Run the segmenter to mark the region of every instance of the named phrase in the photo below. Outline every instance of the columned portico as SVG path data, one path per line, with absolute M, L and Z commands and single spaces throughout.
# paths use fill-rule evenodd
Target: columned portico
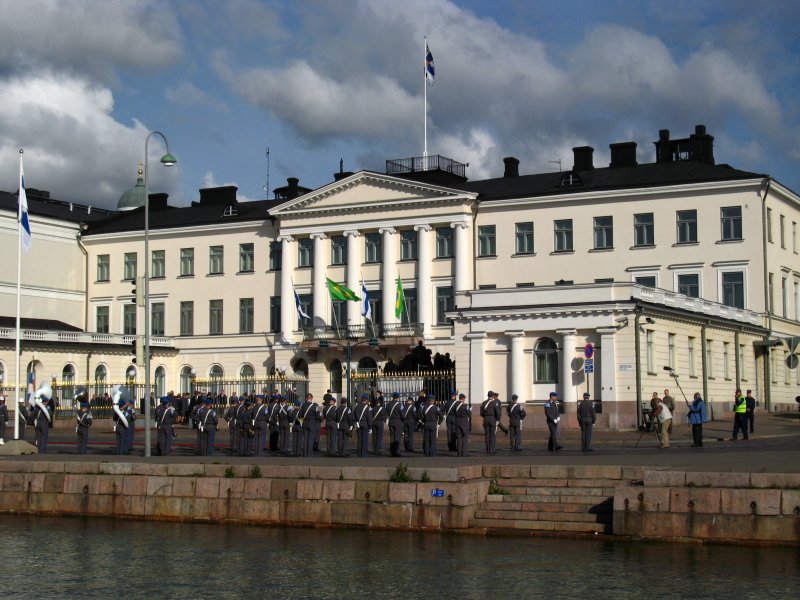
M 296 309 L 292 285 L 292 277 L 295 267 L 293 237 L 286 235 L 280 235 L 277 240 L 281 243 L 281 274 L 280 278 L 281 284 L 281 334 L 284 341 L 290 342 L 294 341 L 293 334 L 297 324 Z
M 418 232 L 417 293 L 418 320 L 423 326 L 423 335 L 426 339 L 431 336 L 432 308 L 431 287 L 431 269 L 433 258 L 431 235 L 432 228 L 428 225 L 419 225 L 414 228 Z
M 346 286 L 360 296 L 360 289 L 359 274 L 362 261 L 361 236 L 359 230 L 349 230 L 344 232 L 347 239 L 347 279 Z M 358 326 L 361 321 L 360 302 L 347 302 L 347 322 L 349 326 Z
M 312 319 L 314 326 L 323 326 L 328 323 L 329 317 L 327 312 L 328 302 L 328 295 L 325 283 L 325 269 L 329 262 L 329 258 L 328 253 L 329 245 L 325 243 L 327 236 L 323 233 L 315 233 L 310 236 L 313 240 L 314 263 L 312 281 L 313 305 Z
M 394 278 L 397 276 L 397 247 L 395 235 L 397 231 L 391 227 L 385 227 L 378 229 L 382 236 L 382 314 L 381 316 L 383 324 L 391 324 L 397 322 L 394 309 L 395 305 L 395 297 L 396 287 Z
M 510 363 L 511 369 L 510 388 L 506 396 L 509 400 L 512 394 L 517 394 L 521 402 L 526 402 L 530 399 L 530 386 L 525 386 L 525 369 L 523 349 L 524 349 L 524 331 L 506 331 L 505 334 L 510 340 L 511 350 Z
M 560 329 L 555 332 L 561 336 L 561 350 L 559 364 L 560 370 L 559 374 L 560 384 L 560 388 L 559 396 L 562 402 L 575 404 L 577 400 L 576 387 L 573 380 L 573 372 L 572 363 L 575 356 L 577 333 L 576 329 Z
M 450 224 L 454 231 L 455 244 L 454 271 L 454 281 L 453 279 L 454 292 L 464 291 L 470 289 L 470 279 L 471 257 L 468 252 L 468 230 L 469 224 L 465 222 L 455 222 Z

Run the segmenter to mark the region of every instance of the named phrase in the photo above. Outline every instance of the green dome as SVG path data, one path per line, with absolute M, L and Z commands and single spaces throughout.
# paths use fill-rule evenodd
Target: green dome
M 135 185 L 120 196 L 117 206 L 117 211 L 125 211 L 145 207 L 146 192 L 143 177 L 142 163 L 140 161 L 139 165 L 137 181 Z

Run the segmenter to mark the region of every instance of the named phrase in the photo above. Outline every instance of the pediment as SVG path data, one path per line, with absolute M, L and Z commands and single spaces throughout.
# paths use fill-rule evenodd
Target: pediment
M 475 198 L 476 194 L 448 188 L 370 172 L 363 171 L 313 191 L 300 197 L 289 201 L 270 211 L 272 215 L 288 215 L 312 212 L 336 212 L 380 206 L 384 208 L 388 205 L 428 201 Z

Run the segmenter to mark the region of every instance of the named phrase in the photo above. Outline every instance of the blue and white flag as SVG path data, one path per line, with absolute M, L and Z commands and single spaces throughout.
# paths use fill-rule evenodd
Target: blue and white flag
M 306 319 L 312 318 L 304 312 L 299 296 L 296 290 L 297 289 L 293 289 L 296 303 L 296 307 L 298 312 L 299 317 Z
M 23 167 L 22 157 L 20 154 L 20 166 L 19 183 L 18 206 L 19 232 L 21 239 L 21 244 L 24 251 L 26 252 L 30 250 L 32 246 L 32 240 L 28 214 L 28 206 L 26 194 Z
M 429 85 L 433 85 L 435 77 L 435 70 L 433 58 L 426 41 L 425 71 L 425 75 Z
M 370 302 L 369 304 L 368 292 L 362 277 L 362 285 L 361 314 L 368 320 L 372 321 L 372 312 Z
M 35 373 L 32 369 L 28 375 L 27 391 L 26 396 L 26 402 L 30 403 L 35 395 Z

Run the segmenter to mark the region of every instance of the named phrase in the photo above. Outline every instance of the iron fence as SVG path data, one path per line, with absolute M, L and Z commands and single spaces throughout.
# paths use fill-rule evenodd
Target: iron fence
M 375 390 L 379 390 L 385 396 L 389 396 L 394 392 L 398 392 L 404 400 L 409 396 L 416 398 L 420 390 L 427 390 L 428 394 L 434 396 L 438 402 L 445 402 L 449 397 L 450 391 L 455 389 L 455 369 L 438 370 L 421 368 L 412 372 L 394 372 L 388 373 L 376 370 L 360 370 L 352 374 L 352 388 L 356 399 L 366 392 L 373 396 Z

